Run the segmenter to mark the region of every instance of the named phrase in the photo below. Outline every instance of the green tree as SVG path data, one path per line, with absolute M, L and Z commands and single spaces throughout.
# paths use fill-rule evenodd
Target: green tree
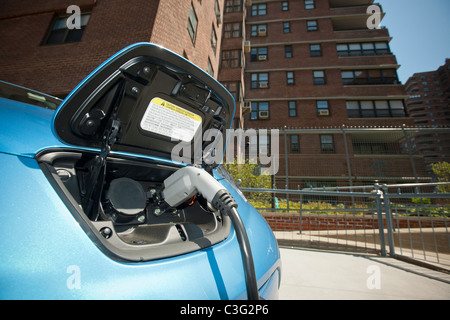
M 437 162 L 439 163 L 435 163 L 431 164 L 431 167 L 438 180 L 438 182 L 450 182 L 450 163 L 446 162 Z M 442 186 L 438 186 L 438 191 L 444 193 L 450 193 L 450 185 L 444 185 Z
M 261 174 L 261 165 L 257 164 L 250 164 L 247 158 L 245 164 L 237 164 L 236 162 L 224 165 L 225 167 L 236 182 L 240 181 L 240 187 L 246 188 L 250 187 L 253 188 L 257 188 L 270 189 L 272 186 L 272 179 L 270 175 Z M 272 194 L 263 192 L 254 192 L 250 193 L 244 193 L 248 200 L 256 207 L 271 207 L 271 200 Z

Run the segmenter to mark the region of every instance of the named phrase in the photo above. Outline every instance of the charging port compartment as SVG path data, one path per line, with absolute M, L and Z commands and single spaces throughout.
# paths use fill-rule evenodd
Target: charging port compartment
M 152 160 L 133 157 L 111 155 L 107 157 L 103 175 L 103 181 L 95 192 L 99 195 L 99 202 L 94 204 L 91 212 L 85 212 L 84 198 L 91 182 L 88 178 L 92 165 L 98 155 L 87 151 L 53 150 L 42 153 L 37 156 L 38 163 L 56 191 L 72 214 L 96 245 L 109 256 L 117 260 L 136 261 L 145 261 L 170 257 L 206 248 L 223 241 L 229 236 L 231 223 L 229 218 L 213 208 L 199 193 L 176 207 L 170 207 L 160 198 L 164 180 L 182 167 Z

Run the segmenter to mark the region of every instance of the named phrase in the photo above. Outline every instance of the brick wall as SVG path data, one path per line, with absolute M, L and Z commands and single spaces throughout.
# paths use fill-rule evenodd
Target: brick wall
M 56 95 L 64 95 L 69 93 L 80 81 L 105 60 L 113 54 L 128 45 L 136 42 L 149 41 L 158 1 L 135 0 L 132 5 L 126 0 L 97 1 L 93 6 L 94 1 L 78 0 L 64 1 L 22 1 L 22 8 L 30 8 L 30 12 L 23 12 L 6 1 L 2 2 L 2 6 L 7 6 L 8 15 L 13 17 L 0 20 L 0 29 L 4 31 L 0 37 L 0 79 Z M 80 5 L 82 10 L 91 11 L 91 17 L 80 42 L 54 45 L 41 45 L 56 15 L 69 4 Z
M 217 23 L 217 19 L 215 13 L 215 1 L 200 1 L 196 0 L 192 1 L 165 0 L 160 2 L 150 42 L 161 45 L 181 55 L 185 55 L 189 60 L 201 68 L 206 71 L 209 58 L 213 68 L 215 77 L 217 78 L 219 69 L 220 51 L 222 31 L 223 23 Z M 193 43 L 187 29 L 188 19 L 191 5 L 193 6 L 198 22 L 196 37 Z M 217 37 L 217 49 L 214 51 L 211 46 L 211 34 L 213 28 Z M 223 13 L 224 0 L 219 1 L 220 12 Z
M 299 231 L 301 221 L 302 230 L 306 231 L 329 230 L 350 230 L 373 229 L 378 229 L 378 220 L 377 215 L 344 215 L 304 214 L 301 219 L 299 213 L 281 213 L 263 212 L 262 215 L 268 223 L 273 231 Z M 396 217 L 394 222 L 396 227 L 405 228 L 432 228 L 445 227 L 445 222 L 443 218 L 433 218 L 433 222 L 429 217 L 416 217 L 412 216 L 408 218 L 404 217 Z M 383 218 L 384 227 L 386 228 L 386 222 Z
M 24 0 L 22 1 L 0 1 L 0 79 L 51 94 L 64 96 L 70 92 L 76 85 L 105 60 L 123 48 L 133 43 L 153 41 L 187 57 L 206 71 L 209 58 L 217 75 L 222 24 L 218 25 L 214 9 L 214 1 L 144 0 L 109 0 L 105 1 L 83 0 L 54 0 L 48 1 Z M 91 11 L 91 16 L 80 42 L 52 45 L 41 45 L 57 14 L 64 14 L 68 5 L 79 5 L 82 11 Z M 191 2 L 194 7 L 199 21 L 195 46 L 191 42 L 187 29 L 188 18 Z M 215 28 L 218 41 L 216 55 L 211 48 L 211 28 Z M 220 0 L 221 12 L 223 12 L 223 0 Z

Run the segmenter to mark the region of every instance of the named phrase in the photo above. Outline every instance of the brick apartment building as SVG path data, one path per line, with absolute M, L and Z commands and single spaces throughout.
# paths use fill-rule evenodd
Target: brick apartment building
M 363 184 L 375 182 L 417 181 L 424 177 L 423 157 L 407 154 L 404 125 L 409 128 L 415 124 L 405 111 L 406 93 L 397 76 L 398 63 L 389 46 L 391 38 L 387 29 L 369 29 L 367 9 L 374 2 L 369 0 L 243 1 L 226 0 L 225 5 L 221 68 L 219 79 L 235 94 L 236 100 L 241 102 L 245 128 L 280 129 L 280 169 L 275 180 L 278 188 L 288 184 L 292 188 L 309 186 Z M 262 147 L 267 141 L 258 141 L 258 147 Z M 412 161 L 417 172 L 413 175 Z
M 279 186 L 355 184 L 379 182 L 416 181 L 423 177 L 423 157 L 409 154 L 405 147 L 405 129 L 414 125 L 414 121 L 407 116 L 405 109 L 406 92 L 398 80 L 396 71 L 399 66 L 389 47 L 391 38 L 387 29 L 367 29 L 367 10 L 373 0 L 131 0 L 24 0 L 0 2 L 0 79 L 62 97 L 68 94 L 82 79 L 107 58 L 124 47 L 135 42 L 146 41 L 159 44 L 185 57 L 218 79 L 236 98 L 235 128 L 280 129 L 280 169 L 274 181 Z M 66 27 L 68 5 L 79 5 L 82 14 L 80 30 L 73 31 Z M 270 141 L 258 141 L 259 147 L 265 147 Z M 415 163 L 416 179 L 412 178 L 412 163 Z
M 407 109 L 417 126 L 432 126 L 437 128 L 450 127 L 450 59 L 446 59 L 446 63 L 435 71 L 416 73 L 408 79 L 405 85 L 406 90 L 409 95 L 407 102 Z M 450 155 L 450 133 L 436 132 L 433 134 L 425 132 L 416 136 L 415 139 L 416 145 L 420 153 L 424 154 L 424 157 L 427 164 L 439 161 L 449 161 Z
M 206 71 L 216 76 L 219 68 L 219 54 L 222 29 L 221 16 L 225 0 L 195 0 L 191 1 L 169 0 L 25 0 L 21 1 L 0 1 L 0 79 L 18 84 L 58 96 L 64 97 L 86 76 L 106 59 L 128 45 L 138 42 L 152 42 L 163 46 L 185 57 Z M 81 10 L 81 30 L 68 30 L 66 20 L 69 15 L 66 11 L 70 5 L 77 5 Z

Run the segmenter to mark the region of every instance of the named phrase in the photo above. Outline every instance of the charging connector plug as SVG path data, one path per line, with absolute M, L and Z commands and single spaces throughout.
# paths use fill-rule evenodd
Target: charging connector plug
M 177 171 L 164 181 L 164 186 L 163 195 L 164 199 L 170 206 L 175 207 L 179 205 L 198 193 L 202 195 L 212 206 L 223 214 L 229 216 L 234 228 L 239 245 L 243 262 L 248 299 L 251 300 L 258 300 L 259 296 L 253 258 L 249 241 L 244 224 L 237 210 L 238 205 L 228 191 L 215 179 L 207 171 L 194 167 L 185 167 Z

